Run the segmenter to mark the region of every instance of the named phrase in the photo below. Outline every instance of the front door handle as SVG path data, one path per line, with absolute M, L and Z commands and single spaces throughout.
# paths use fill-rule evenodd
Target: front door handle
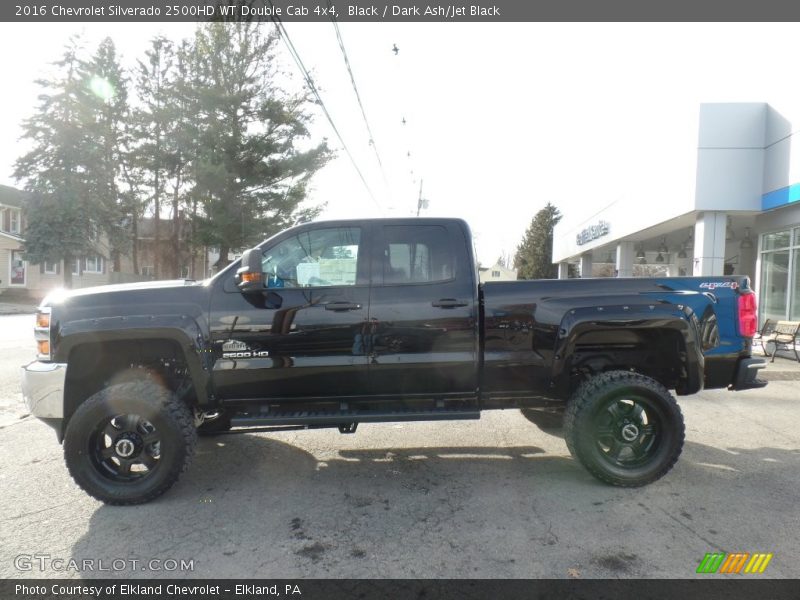
M 342 311 L 357 310 L 362 308 L 362 304 L 340 301 L 335 302 L 330 302 L 324 305 L 326 310 L 335 311 Z
M 468 305 L 468 303 L 463 301 L 451 298 L 444 298 L 437 301 L 432 302 L 432 306 L 442 308 L 449 308 L 464 307 Z

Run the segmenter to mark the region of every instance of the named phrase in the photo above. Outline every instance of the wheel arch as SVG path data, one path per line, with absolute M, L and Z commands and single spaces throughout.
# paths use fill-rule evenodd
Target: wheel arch
M 642 307 L 595 307 L 588 309 L 570 311 L 561 324 L 555 350 L 552 376 L 563 397 L 569 397 L 586 377 L 613 370 L 629 370 L 651 377 L 669 389 L 675 389 L 678 395 L 692 394 L 702 389 L 704 368 L 703 346 L 697 320 L 691 311 L 671 304 L 657 305 Z
M 79 405 L 90 396 L 105 387 L 132 377 L 148 376 L 155 378 L 189 404 L 206 407 L 211 406 L 215 403 L 205 349 L 200 346 L 202 336 L 190 337 L 185 329 L 172 328 L 152 329 L 129 328 L 121 330 L 86 331 L 65 336 L 57 348 L 61 359 L 68 364 L 64 394 L 64 416 L 58 436 L 61 442 L 69 420 Z

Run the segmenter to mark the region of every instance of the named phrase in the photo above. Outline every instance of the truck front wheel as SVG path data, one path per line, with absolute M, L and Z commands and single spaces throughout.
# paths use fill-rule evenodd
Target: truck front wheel
M 658 480 L 674 466 L 682 450 L 685 432 L 683 417 L 678 404 L 666 388 L 652 378 L 631 371 L 610 371 L 593 377 L 581 384 L 569 401 L 564 419 L 565 439 L 570 452 L 598 479 L 616 486 L 637 487 Z
M 144 379 L 110 386 L 96 393 L 80 405 L 68 423 L 64 441 L 65 460 L 69 471 L 76 483 L 90 495 L 107 504 L 122 505 L 145 503 L 160 495 L 172 486 L 187 467 L 193 454 L 197 436 L 192 414 L 188 406 L 179 400 L 168 390 L 151 379 Z

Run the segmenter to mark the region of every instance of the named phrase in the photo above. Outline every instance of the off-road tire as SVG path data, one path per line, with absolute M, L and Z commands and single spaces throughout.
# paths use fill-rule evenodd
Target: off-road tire
M 149 378 L 110 386 L 94 394 L 80 405 L 68 423 L 64 440 L 64 456 L 70 474 L 79 487 L 96 499 L 110 505 L 129 505 L 145 503 L 159 496 L 172 487 L 191 462 L 197 438 L 192 412 L 186 404 L 176 398 L 171 391 Z M 134 415 L 151 425 L 158 434 L 159 452 L 155 467 L 140 478 L 122 481 L 114 478 L 102 465 L 100 456 L 93 441 L 104 434 L 99 430 L 120 415 Z
M 673 467 L 681 454 L 685 435 L 685 428 L 682 413 L 674 398 L 665 387 L 652 378 L 630 371 L 610 371 L 590 378 L 580 385 L 568 402 L 564 422 L 565 440 L 572 456 L 578 459 L 595 478 L 610 484 L 623 487 L 639 487 L 658 480 Z M 640 445 L 623 438 L 623 431 L 605 424 L 615 418 L 612 407 L 626 406 L 632 402 L 631 412 L 639 405 L 645 406 L 647 418 L 654 431 L 653 443 L 643 457 L 636 458 L 633 449 L 629 453 L 632 459 L 639 460 L 638 464 L 623 465 L 613 458 L 613 443 L 628 448 L 634 447 L 641 453 L 645 437 Z M 613 428 L 613 437 L 605 432 Z M 642 431 L 647 430 L 648 425 L 644 425 Z M 630 430 L 624 433 L 632 435 Z

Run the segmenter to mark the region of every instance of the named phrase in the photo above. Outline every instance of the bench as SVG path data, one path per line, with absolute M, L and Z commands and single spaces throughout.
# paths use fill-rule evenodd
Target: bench
M 752 343 L 754 346 L 759 343 L 765 355 L 767 354 L 762 341 L 765 336 L 767 336 L 773 332 L 775 327 L 775 320 L 767 318 L 759 331 L 755 333 L 752 339 Z
M 771 343 L 775 346 L 771 356 L 771 362 L 774 362 L 775 357 L 779 349 L 790 350 L 794 352 L 796 358 L 800 363 L 800 353 L 798 353 L 798 344 L 800 344 L 800 321 L 782 321 L 772 322 L 768 319 L 763 326 L 759 336 L 761 345 L 765 355 L 770 355 L 766 347 Z

